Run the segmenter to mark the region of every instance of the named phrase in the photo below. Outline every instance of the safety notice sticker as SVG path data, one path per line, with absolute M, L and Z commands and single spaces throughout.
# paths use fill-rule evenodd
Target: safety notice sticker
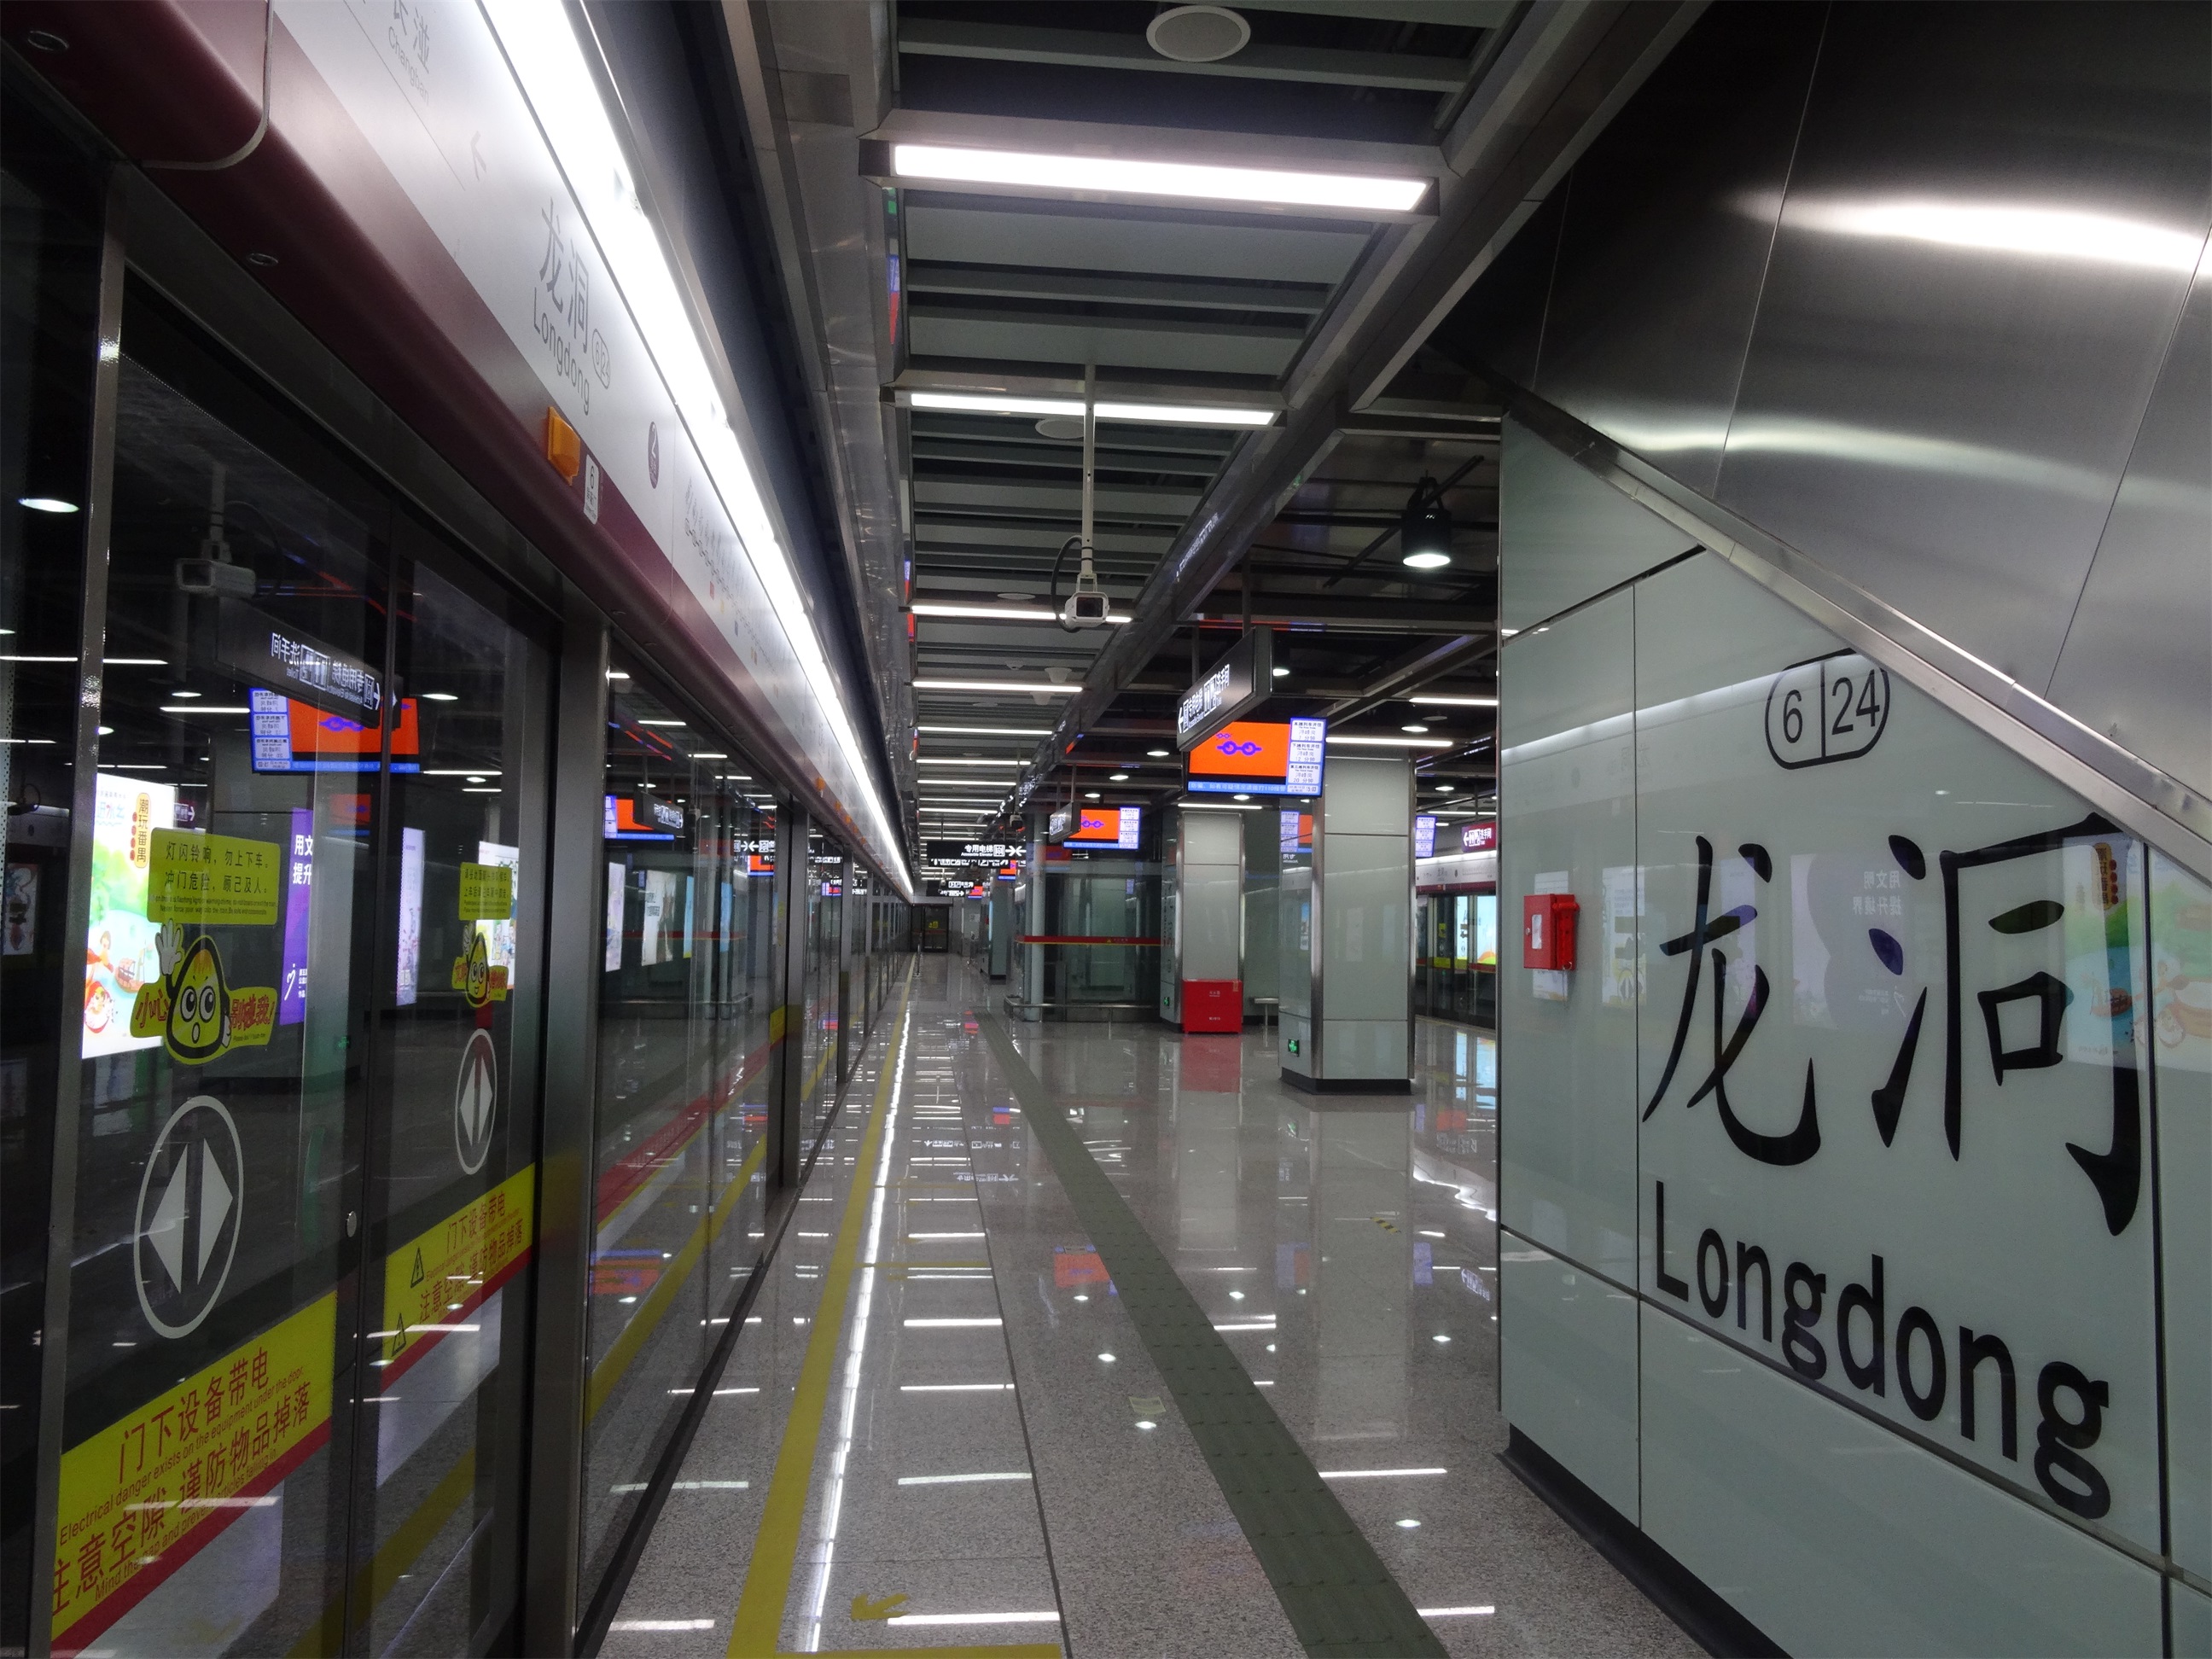
M 151 834 L 147 916 L 154 922 L 174 921 L 198 926 L 263 926 L 276 924 L 287 874 L 283 848 L 276 843 L 194 831 L 155 829 Z
M 422 1350 L 449 1332 L 507 1280 L 526 1260 L 533 1239 L 535 1164 L 526 1167 L 390 1255 L 386 1267 L 380 1364 L 386 1369 L 386 1384 Z
M 78 1650 L 152 1591 L 325 1443 L 329 1436 L 336 1296 L 327 1294 L 63 1454 L 51 1603 L 52 1644 L 57 1654 Z
M 503 921 L 513 918 L 514 912 L 513 868 L 500 865 L 464 862 L 459 866 L 459 913 L 460 920 Z

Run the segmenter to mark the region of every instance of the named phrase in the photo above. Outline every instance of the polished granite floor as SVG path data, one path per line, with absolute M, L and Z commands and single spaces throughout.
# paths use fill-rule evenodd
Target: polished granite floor
M 963 959 L 917 958 L 908 1000 L 881 1019 L 841 1115 L 606 1638 L 606 1654 L 678 1656 L 935 1648 L 1018 1656 L 1295 1655 L 1306 1651 L 1163 1381 L 979 1027 L 998 999 Z M 1302 1096 L 1280 1084 L 1266 1036 L 1186 1038 L 1147 1020 L 1121 1024 L 1010 1024 L 1013 1042 L 1163 1253 L 1444 1648 L 1452 1654 L 1694 1654 L 1701 1650 L 1498 1462 L 1494 1044 L 1480 1032 L 1420 1021 L 1414 1093 L 1407 1099 Z

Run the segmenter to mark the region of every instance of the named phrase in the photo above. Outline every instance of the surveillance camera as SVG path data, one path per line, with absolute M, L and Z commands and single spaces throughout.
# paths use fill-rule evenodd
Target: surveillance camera
M 1063 626 L 1073 629 L 1100 626 L 1107 621 L 1109 610 L 1108 595 L 1096 590 L 1078 592 L 1068 597 L 1060 615 Z
M 182 592 L 193 596 L 250 598 L 254 595 L 258 583 L 254 571 L 249 567 L 210 558 L 190 558 L 177 561 L 174 569 L 175 586 Z

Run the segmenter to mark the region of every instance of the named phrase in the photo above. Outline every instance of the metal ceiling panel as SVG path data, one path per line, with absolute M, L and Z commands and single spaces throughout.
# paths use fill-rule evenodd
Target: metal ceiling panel
M 911 313 L 909 339 L 915 355 L 938 358 L 1040 364 L 1097 363 L 1103 368 L 1127 368 L 1271 378 L 1282 372 L 1304 331 L 1222 323 L 1190 325 L 1098 317 L 1063 320 L 1006 313 L 937 311 L 917 304 Z
M 1340 281 L 1373 234 L 1364 224 L 1254 222 L 1234 216 L 1008 201 L 986 209 L 973 198 L 946 198 L 910 191 L 904 199 L 906 253 L 914 259 L 1026 267 L 1334 285 Z

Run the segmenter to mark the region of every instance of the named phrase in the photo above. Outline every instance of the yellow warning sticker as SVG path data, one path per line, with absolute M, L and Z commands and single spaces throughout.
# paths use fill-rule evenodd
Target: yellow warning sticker
M 210 937 L 203 933 L 185 942 L 179 929 L 172 924 L 164 927 L 155 944 L 162 976 L 140 988 L 134 997 L 129 1030 L 134 1037 L 159 1036 L 170 1055 L 189 1065 L 206 1064 L 234 1048 L 268 1044 L 277 1011 L 277 992 L 270 987 L 234 988 L 228 983 L 217 947 Z
M 158 829 L 152 830 L 146 916 L 155 922 L 173 921 L 197 926 L 258 926 L 276 924 L 288 872 L 281 844 L 195 831 Z
M 52 1631 L 56 1651 L 89 1641 L 165 1579 L 326 1441 L 329 1433 L 336 1295 L 325 1296 L 63 1454 L 52 1591 Z
M 380 1362 L 387 1367 L 424 1337 L 444 1334 L 508 1279 L 526 1256 L 533 1240 L 534 1164 L 466 1205 L 433 1228 L 396 1249 L 387 1257 Z
M 463 921 L 504 921 L 512 919 L 514 913 L 514 871 L 507 866 L 464 862 L 459 866 L 459 916 Z
M 490 963 L 486 936 L 480 931 L 474 935 L 465 953 L 453 960 L 450 974 L 450 988 L 462 991 L 469 1006 L 480 1008 L 490 1001 L 505 1000 L 508 993 L 508 970 L 505 966 Z

